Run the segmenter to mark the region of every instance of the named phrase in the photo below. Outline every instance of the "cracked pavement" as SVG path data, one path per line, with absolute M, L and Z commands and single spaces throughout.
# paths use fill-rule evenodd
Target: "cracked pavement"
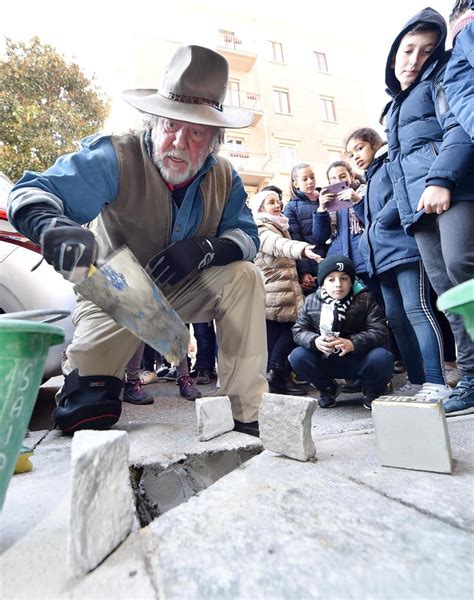
M 313 419 L 313 435 L 319 460 L 315 463 L 301 463 L 264 450 L 257 439 L 233 432 L 201 444 L 196 437 L 194 404 L 178 397 L 175 384 L 162 382 L 146 388 L 156 396 L 154 407 L 125 406 L 119 428 L 129 431 L 131 466 L 163 471 L 192 464 L 202 476 L 202 461 L 227 451 L 257 454 L 227 474 L 166 512 L 147 526 L 134 530 L 123 544 L 86 577 L 71 580 L 65 563 L 68 513 L 68 473 L 70 440 L 55 432 L 34 432 L 31 439 L 38 442 L 33 459 L 34 471 L 13 478 L 0 521 L 2 598 L 172 598 L 267 599 L 286 598 L 473 598 L 474 503 L 473 416 L 447 419 L 455 463 L 452 475 L 382 467 L 379 463 L 371 417 L 354 395 L 343 397 L 341 405 L 331 410 L 316 409 Z M 220 470 L 219 460 L 201 480 Z M 213 391 L 212 385 L 202 386 L 204 393 Z M 37 416 L 39 424 L 45 417 Z

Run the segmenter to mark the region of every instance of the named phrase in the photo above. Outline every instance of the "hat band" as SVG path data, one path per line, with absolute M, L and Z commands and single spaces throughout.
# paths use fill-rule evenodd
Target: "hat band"
M 170 91 L 164 90 L 158 90 L 158 93 L 163 97 L 175 101 L 190 104 L 194 104 L 207 105 L 212 107 L 221 112 L 223 111 L 223 106 L 221 103 L 205 98 L 201 97 L 178 94 Z

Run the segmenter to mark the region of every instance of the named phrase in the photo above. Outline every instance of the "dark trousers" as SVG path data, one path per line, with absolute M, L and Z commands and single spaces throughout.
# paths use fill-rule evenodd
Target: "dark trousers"
M 267 339 L 268 361 L 268 370 L 276 368 L 284 369 L 287 364 L 287 360 L 289 353 L 297 346 L 294 342 L 291 329 L 294 323 L 292 322 L 279 322 L 266 319 Z
M 425 215 L 418 221 L 414 231 L 414 235 L 427 273 L 435 292 L 439 295 L 459 284 L 469 280 L 474 277 L 474 238 L 472 227 L 474 220 L 474 201 L 453 202 L 448 210 L 440 215 L 431 214 Z M 447 316 L 457 345 L 457 363 L 462 376 L 474 377 L 474 342 L 470 337 L 464 325 L 462 317 L 448 312 Z
M 289 356 L 290 364 L 299 377 L 310 382 L 319 389 L 328 387 L 334 379 L 360 379 L 365 393 L 380 394 L 384 392 L 393 374 L 393 368 L 394 358 L 391 352 L 383 348 L 375 348 L 364 354 L 356 354 L 351 352 L 342 357 L 337 354 L 332 354 L 327 358 L 318 350 L 308 350 L 302 347 L 296 347 Z
M 213 321 L 206 323 L 193 323 L 194 335 L 196 339 L 197 347 L 195 369 L 197 371 L 205 371 L 211 373 L 215 371 L 216 355 L 216 336 Z

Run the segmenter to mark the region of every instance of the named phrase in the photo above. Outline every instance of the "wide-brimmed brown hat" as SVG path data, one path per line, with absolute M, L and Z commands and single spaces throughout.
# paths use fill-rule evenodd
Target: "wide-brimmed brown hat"
M 243 128 L 252 125 L 253 115 L 250 111 L 222 104 L 226 95 L 228 80 L 228 62 L 223 56 L 205 47 L 191 45 L 180 47 L 173 56 L 168 66 L 160 89 L 133 89 L 124 91 L 122 96 L 126 102 L 143 112 L 164 117 L 198 124 L 229 128 Z

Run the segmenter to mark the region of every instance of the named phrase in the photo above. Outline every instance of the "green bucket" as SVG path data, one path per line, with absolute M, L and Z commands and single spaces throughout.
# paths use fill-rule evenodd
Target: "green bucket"
M 437 305 L 440 310 L 461 315 L 463 319 L 465 327 L 471 337 L 474 341 L 474 279 L 472 279 L 456 286 L 445 292 L 438 298 Z
M 41 380 L 49 347 L 64 342 L 64 334 L 61 328 L 50 324 L 14 319 L 0 319 L 0 511 L 3 505 L 6 493 L 33 410 Z

